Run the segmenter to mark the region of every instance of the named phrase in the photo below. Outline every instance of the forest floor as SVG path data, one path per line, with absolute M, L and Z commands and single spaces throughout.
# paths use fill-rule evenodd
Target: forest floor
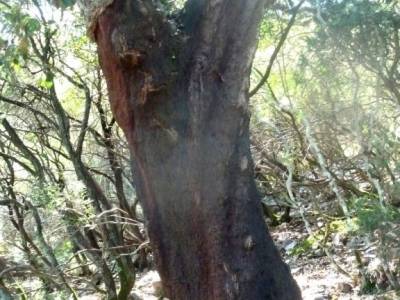
M 293 275 L 301 289 L 304 300 L 383 300 L 400 299 L 400 296 L 392 292 L 379 294 L 365 295 L 360 295 L 360 286 L 347 276 L 343 275 L 331 261 L 332 258 L 336 264 L 356 278 L 357 270 L 355 257 L 339 245 L 335 246 L 330 260 L 321 249 L 309 250 L 306 254 L 295 256 L 290 256 L 286 254 L 308 236 L 301 221 L 297 222 L 285 223 L 272 229 L 271 233 L 277 246 L 286 262 L 290 267 Z
M 293 256 L 289 256 L 288 252 L 306 238 L 307 234 L 301 221 L 293 221 L 289 223 L 285 223 L 271 229 L 271 234 L 283 257 L 292 270 L 292 273 L 301 289 L 304 300 L 383 300 L 400 299 L 400 296 L 394 293 L 390 293 L 369 295 L 360 295 L 360 287 L 352 281 L 352 279 L 340 273 L 323 252 L 319 249 L 312 250 L 308 251 L 302 255 Z M 135 287 L 134 294 L 136 299 L 149 300 L 155 300 L 160 299 L 158 295 L 161 287 L 158 275 L 156 271 L 149 271 L 140 275 Z M 354 256 L 338 246 L 332 256 L 335 262 L 342 268 L 353 275 L 357 270 Z
M 351 278 L 340 273 L 324 252 L 319 249 L 309 249 L 301 255 L 288 255 L 292 250 L 300 245 L 301 241 L 304 241 L 307 236 L 304 226 L 300 220 L 295 220 L 289 223 L 284 223 L 271 229 L 271 234 L 286 263 L 290 266 L 293 275 L 302 291 L 303 300 L 396 300 L 400 299 L 400 295 L 391 292 L 382 294 L 364 295 L 360 295 L 360 289 L 359 285 L 355 284 Z M 150 270 L 139 275 L 132 296 L 132 300 L 148 300 L 167 299 L 161 297 L 161 285 L 159 276 L 156 271 Z M 346 249 L 338 244 L 332 254 L 332 259 L 344 270 L 352 275 L 357 275 L 356 262 L 352 254 L 343 250 Z M 97 300 L 102 299 L 92 296 L 82 297 L 81 300 Z

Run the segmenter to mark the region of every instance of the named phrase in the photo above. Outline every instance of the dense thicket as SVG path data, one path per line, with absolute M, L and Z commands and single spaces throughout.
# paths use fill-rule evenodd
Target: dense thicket
M 340 272 L 356 278 L 365 292 L 399 288 L 400 227 L 399 168 L 399 109 L 400 11 L 396 1 L 351 0 L 342 1 L 325 1 L 277 2 L 265 14 L 261 28 L 259 46 L 253 66 L 251 100 L 251 141 L 257 181 L 266 218 L 272 226 L 293 219 L 302 219 L 310 237 L 299 243 L 290 255 L 300 255 L 313 247 L 319 247 L 331 258 L 336 246 L 333 240 L 337 235 L 346 237 L 344 245 L 355 258 L 354 270 L 344 269 L 331 259 Z M 123 298 L 133 289 L 136 271 L 154 267 L 151 251 L 145 231 L 142 210 L 133 187 L 128 146 L 110 111 L 106 86 L 95 55 L 96 49 L 87 36 L 83 19 L 73 1 L 16 1 L 0 1 L 1 38 L 0 43 L 0 272 L 0 297 L 6 299 L 18 294 L 26 299 L 41 299 L 46 295 L 68 295 L 78 300 L 80 294 L 97 292 Z M 177 1 L 161 1 L 160 8 L 176 19 L 176 11 L 183 4 Z M 368 266 L 372 256 L 379 260 L 379 267 L 371 272 Z M 315 226 L 316 220 L 324 225 Z

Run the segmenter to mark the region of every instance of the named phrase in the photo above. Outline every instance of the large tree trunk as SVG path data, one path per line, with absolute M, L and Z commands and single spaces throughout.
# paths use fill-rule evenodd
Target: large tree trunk
M 257 31 L 266 0 L 189 0 L 180 16 L 175 18 L 176 26 L 151 1 L 131 0 L 106 1 L 93 12 L 91 30 L 97 43 L 101 65 L 107 81 L 112 109 L 116 119 L 127 137 L 133 157 L 137 191 L 143 205 L 148 223 L 148 231 L 166 294 L 171 299 L 286 299 L 295 300 L 301 298 L 299 290 L 273 244 L 262 217 L 260 202 L 253 179 L 253 167 L 249 147 L 249 123 L 248 100 L 249 75 L 256 42 Z

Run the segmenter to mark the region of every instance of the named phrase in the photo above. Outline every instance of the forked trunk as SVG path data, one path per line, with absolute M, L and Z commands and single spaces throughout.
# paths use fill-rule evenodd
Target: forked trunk
M 249 76 L 258 27 L 265 4 L 265 0 L 189 0 L 182 14 L 174 19 L 175 25 L 150 1 L 116 0 L 108 2 L 93 15 L 92 33 L 97 43 L 101 65 L 107 80 L 111 104 L 116 119 L 125 132 L 133 157 L 137 191 L 145 211 L 149 234 L 167 298 L 176 300 L 204 299 L 301 299 L 299 290 L 273 244 L 263 220 L 260 201 L 253 179 L 253 167 L 249 147 L 249 123 L 248 100 Z

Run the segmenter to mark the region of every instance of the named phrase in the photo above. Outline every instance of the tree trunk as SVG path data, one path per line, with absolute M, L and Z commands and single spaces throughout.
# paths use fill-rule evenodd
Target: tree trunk
M 263 220 L 260 201 L 253 179 L 253 165 L 249 148 L 249 122 L 248 101 L 249 75 L 256 44 L 257 31 L 266 0 L 189 0 L 179 16 L 171 20 L 151 1 L 128 0 L 103 1 L 103 7 L 93 5 L 91 30 L 98 47 L 100 62 L 107 81 L 112 110 L 129 143 L 133 158 L 137 191 L 145 211 L 148 230 L 157 264 L 167 297 L 174 300 L 199 299 L 301 299 L 300 292 L 274 246 Z

